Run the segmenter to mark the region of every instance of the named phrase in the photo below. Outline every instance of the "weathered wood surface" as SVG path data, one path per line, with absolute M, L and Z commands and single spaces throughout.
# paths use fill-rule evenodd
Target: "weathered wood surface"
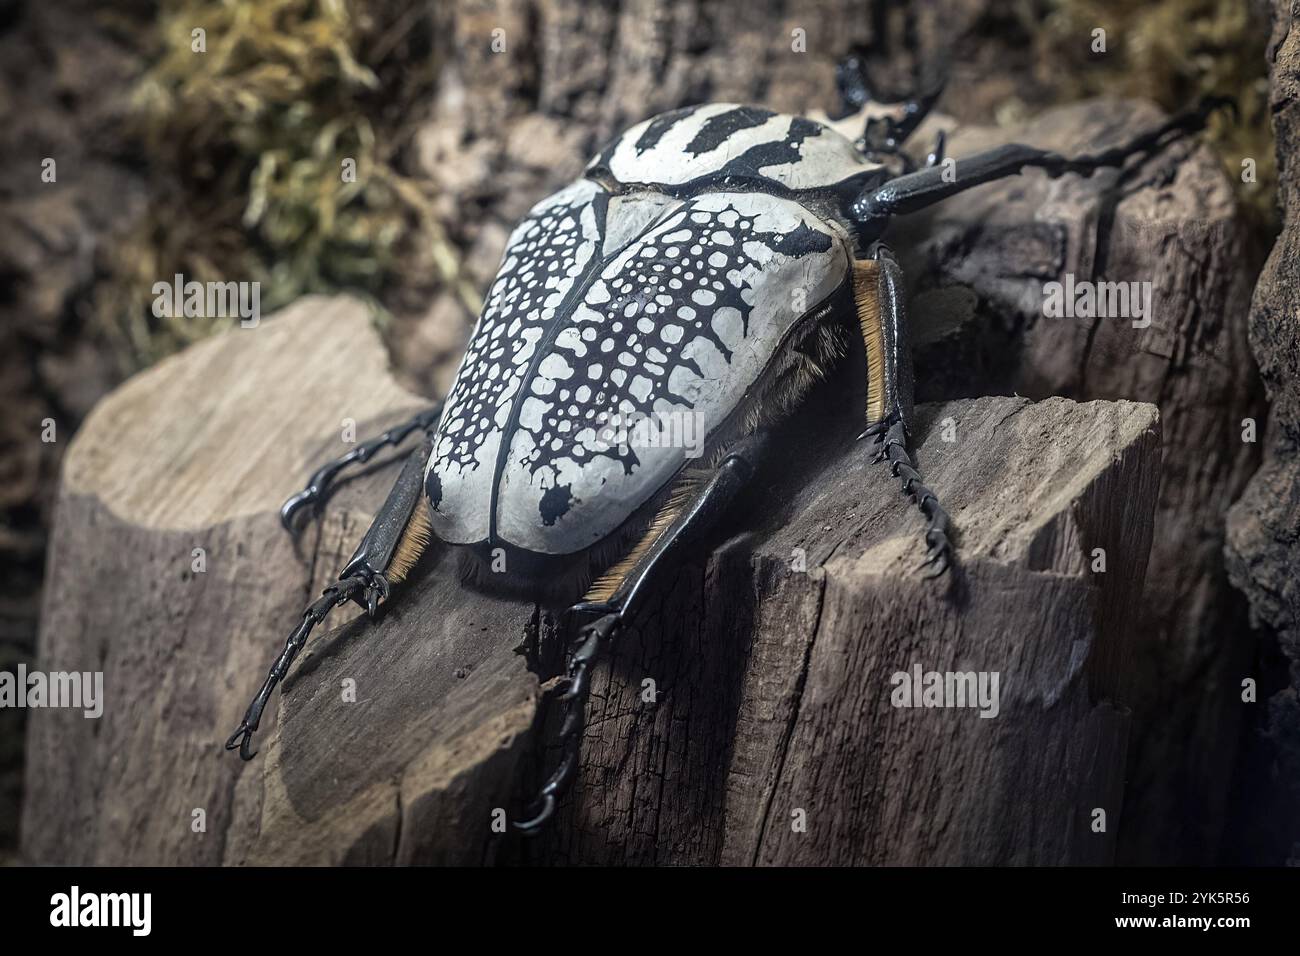
M 1280 782 L 1273 801 L 1255 794 L 1256 805 L 1275 822 L 1276 839 L 1285 847 L 1282 857 L 1300 866 L 1300 323 L 1300 173 L 1295 161 L 1300 138 L 1300 3 L 1278 0 L 1274 5 L 1274 36 L 1269 48 L 1272 116 L 1279 163 L 1279 196 L 1285 223 L 1256 286 L 1251 306 L 1250 327 L 1252 347 L 1271 401 L 1263 464 L 1229 515 L 1227 558 L 1232 582 L 1246 594 L 1254 618 L 1277 635 L 1278 646 L 1289 667 L 1290 680 L 1262 703 L 1270 709 L 1266 727 L 1271 746 L 1272 771 Z
M 553 610 L 494 598 L 459 585 L 451 555 L 440 549 L 377 623 L 349 622 L 309 645 L 262 736 L 263 752 L 247 766 L 219 748 L 305 600 L 347 556 L 395 473 L 390 463 L 341 488 L 297 554 L 277 525 L 275 507 L 319 458 L 339 452 L 342 421 L 379 429 L 420 405 L 394 385 L 361 309 L 346 300 L 310 299 L 254 330 L 235 329 L 135 378 L 96 409 L 67 455 L 39 656 L 44 667 L 105 670 L 106 712 L 98 723 L 61 711 L 33 712 L 24 851 L 33 862 L 356 863 L 540 859 L 580 862 L 1104 862 L 1112 858 L 1128 724 L 1119 686 L 1129 624 L 1139 603 L 1159 471 L 1157 414 L 1149 405 L 998 398 L 924 407 L 918 458 L 961 526 L 962 568 L 938 586 L 919 579 L 920 519 L 854 437 L 858 414 L 840 398 L 860 370 L 850 366 L 782 434 L 787 453 L 736 512 L 741 537 L 678 572 L 656 608 L 598 672 L 582 779 L 552 833 L 535 843 L 499 839 L 491 828 L 494 807 L 518 813 L 519 773 L 533 763 L 540 684 L 517 651 L 537 616 L 543 644 L 554 646 Z M 927 670 L 999 671 L 999 717 L 981 720 L 975 710 L 893 708 L 889 675 L 920 665 Z M 207 571 L 191 573 L 192 548 L 206 549 Z M 1092 832 L 1092 809 L 1108 811 L 1108 831 Z M 790 829 L 793 810 L 806 810 L 807 833 Z M 1105 574 L 1090 570 L 1096 547 L 1108 554 Z M 193 809 L 206 810 L 207 832 L 192 832 Z M 645 677 L 659 690 L 653 706 L 641 702 Z
M 1036 172 L 981 188 L 902 224 L 896 240 L 913 279 L 919 392 L 925 400 L 987 393 L 1147 401 L 1159 407 L 1163 426 L 1163 477 L 1132 672 L 1135 729 L 1120 858 L 1125 863 L 1208 864 L 1216 859 L 1243 714 L 1239 683 L 1250 670 L 1255 645 L 1242 604 L 1229 585 L 1223 559 L 1226 513 L 1259 461 L 1258 444 L 1242 442 L 1242 419 L 1263 417 L 1262 395 L 1245 336 L 1251 283 L 1257 260 L 1227 180 L 1208 148 L 1186 140 L 1122 175 L 1114 171 L 1052 180 Z M 948 153 L 958 157 L 1011 138 L 1072 155 L 1117 144 L 1160 117 L 1144 104 L 1097 101 L 1051 110 L 1019 130 L 954 129 Z M 1135 328 L 1128 318 L 1047 318 L 1043 314 L 1044 284 L 1069 274 L 1079 281 L 1151 282 L 1154 296 L 1149 328 Z

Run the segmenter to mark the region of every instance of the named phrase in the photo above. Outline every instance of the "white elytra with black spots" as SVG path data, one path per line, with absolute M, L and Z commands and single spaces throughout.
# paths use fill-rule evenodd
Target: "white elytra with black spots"
M 538 204 L 512 235 L 437 428 L 425 482 L 434 533 L 451 544 L 504 543 L 543 555 L 569 555 L 598 544 L 666 486 L 687 462 L 687 449 L 655 433 L 688 415 L 710 436 L 729 419 L 787 342 L 787 332 L 849 279 L 852 245 L 845 229 L 800 203 L 799 191 L 844 182 L 874 171 L 845 138 L 813 121 L 730 104 L 714 104 L 658 116 L 626 132 L 594 159 L 589 169 L 603 185 L 585 177 Z M 637 438 L 622 448 L 601 442 L 601 427 L 612 418 L 639 419 Z M 761 190 L 767 177 L 780 196 Z
M 538 204 L 511 235 L 498 275 L 486 297 L 484 308 L 447 399 L 435 436 L 425 480 L 436 534 L 449 543 L 470 543 L 487 540 L 498 455 L 514 401 L 544 333 L 553 322 L 564 297 L 598 251 L 602 223 L 597 223 L 594 199 L 601 189 L 588 181 L 579 181 Z

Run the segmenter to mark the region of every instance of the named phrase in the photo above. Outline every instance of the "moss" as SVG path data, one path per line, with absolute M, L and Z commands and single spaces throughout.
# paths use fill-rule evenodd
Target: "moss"
M 418 2 L 330 0 L 192 0 L 163 5 L 153 26 L 151 63 L 133 92 L 134 134 L 149 162 L 154 197 L 140 223 L 108 253 L 109 280 L 98 289 L 95 314 L 128 369 L 141 367 L 231 322 L 219 317 L 155 317 L 151 286 L 180 272 L 188 281 L 259 281 L 262 311 L 270 311 L 305 293 L 350 290 L 372 299 L 382 317 L 381 293 L 400 278 L 407 287 L 425 277 L 455 287 L 470 311 L 477 312 L 476 294 L 459 275 L 459 257 L 434 215 L 428 184 L 401 172 L 402 152 L 433 86 L 434 69 L 428 5 Z

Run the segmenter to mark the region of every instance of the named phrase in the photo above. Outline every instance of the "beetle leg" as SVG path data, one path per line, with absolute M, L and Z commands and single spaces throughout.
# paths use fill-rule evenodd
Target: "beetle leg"
M 288 498 L 280 509 L 281 522 L 286 529 L 291 531 L 294 518 L 303 508 L 320 503 L 341 471 L 355 463 L 365 463 L 377 452 L 384 448 L 398 445 L 416 430 L 427 431 L 436 425 L 442 409 L 442 402 L 408 420 L 391 428 L 375 438 L 359 444 L 347 454 L 322 466 L 309 478 L 306 487 Z
M 867 119 L 859 145 L 863 152 L 870 156 L 883 154 L 906 157 L 902 150 L 903 144 L 923 121 L 941 96 L 945 83 L 943 78 L 931 84 L 925 92 L 896 101 L 882 98 L 872 85 L 866 69 L 865 57 L 860 53 L 851 53 L 840 60 L 836 69 L 836 80 L 843 107 L 850 113 L 867 108 Z
M 943 162 L 945 154 L 946 134 L 944 130 L 940 130 L 936 133 L 934 146 L 931 151 L 927 156 L 926 167 L 931 168 L 939 165 Z
M 431 442 L 426 440 L 422 449 L 409 457 L 382 508 L 337 582 L 326 587 L 320 597 L 306 608 L 297 627 L 293 630 L 238 727 L 224 745 L 227 750 L 237 749 L 245 761 L 256 755 L 248 748 L 274 690 L 283 679 L 313 630 L 336 607 L 351 600 L 364 607 L 373 619 L 380 603 L 388 598 L 391 585 L 404 579 L 429 540 L 428 515 L 420 500 L 424 468 L 431 450 Z
M 872 437 L 879 461 L 889 461 L 891 474 L 900 481 L 904 493 L 910 495 L 927 520 L 925 536 L 928 551 L 922 567 L 930 567 L 927 577 L 938 577 L 951 565 L 950 520 L 933 491 L 923 484 L 907 449 L 912 410 L 911 358 L 904 313 L 902 274 L 888 247 L 877 243 L 870 251 L 870 258 L 854 262 L 854 292 L 867 353 L 868 375 L 867 428 L 859 438 Z
M 850 218 L 862 228 L 874 223 L 875 228 L 863 231 L 877 234 L 880 225 L 891 216 L 916 212 L 964 190 L 998 179 L 1017 174 L 1029 166 L 1043 169 L 1053 178 L 1070 172 L 1088 176 L 1100 168 L 1121 166 L 1131 157 L 1152 152 L 1177 138 L 1202 129 L 1210 113 L 1228 102 L 1220 98 L 1207 96 L 1197 108 L 1174 117 L 1123 145 L 1097 153 L 1071 157 L 1021 144 L 1008 144 L 955 161 L 951 170 L 931 167 L 897 177 L 880 186 L 867 189 L 852 202 L 849 209 Z
M 352 577 L 327 587 L 319 598 L 305 610 L 301 621 L 288 638 L 284 648 L 272 666 L 263 684 L 248 708 L 239 726 L 225 743 L 225 750 L 238 749 L 241 758 L 247 762 L 257 753 L 249 749 L 253 733 L 258 729 L 265 708 L 275 688 L 284 677 L 312 631 L 335 607 L 354 597 L 360 592 L 368 593 L 371 588 L 362 577 Z
M 580 628 L 578 649 L 570 655 L 566 669 L 567 686 L 561 698 L 566 706 L 566 713 L 558 737 L 561 754 L 560 763 L 544 783 L 531 807 L 532 814 L 528 819 L 512 824 L 515 830 L 526 835 L 535 835 L 552 816 L 559 800 L 571 784 L 578 767 L 586 707 L 590 691 L 590 670 L 622 624 L 622 611 L 613 611 Z
M 940 576 L 951 566 L 953 549 L 950 535 L 951 527 L 950 518 L 932 490 L 923 483 L 907 450 L 907 437 L 901 418 L 892 416 L 887 420 L 870 425 L 859 438 L 871 437 L 877 452 L 876 460 L 889 461 L 891 474 L 899 480 L 903 492 L 911 497 L 927 520 L 925 539 L 928 550 L 920 568 L 929 568 L 925 575 L 929 579 Z
M 513 824 L 514 830 L 527 835 L 535 835 L 548 820 L 577 773 L 586 706 L 590 691 L 591 668 L 624 625 L 637 613 L 657 574 L 684 544 L 694 541 L 711 528 L 751 477 L 764 440 L 756 434 L 747 437 L 731 449 L 700 490 L 681 503 L 672 522 L 654 537 L 645 551 L 622 576 L 610 596 L 604 601 L 586 601 L 570 609 L 570 619 L 593 611 L 605 613 L 579 629 L 575 649 L 569 656 L 566 671 L 567 685 L 561 699 L 566 705 L 566 714 L 558 736 L 561 756 L 558 766 L 547 779 L 529 808 L 530 818 Z

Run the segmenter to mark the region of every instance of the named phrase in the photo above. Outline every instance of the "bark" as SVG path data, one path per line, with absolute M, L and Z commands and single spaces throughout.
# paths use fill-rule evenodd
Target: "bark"
M 1264 686 L 1258 699 L 1269 710 L 1264 726 L 1270 744 L 1269 769 L 1279 782 L 1274 796 L 1254 794 L 1251 802 L 1276 822 L 1276 837 L 1289 846 L 1289 863 L 1300 864 L 1300 333 L 1295 318 L 1300 305 L 1300 226 L 1296 221 L 1300 204 L 1294 155 L 1300 135 L 1300 31 L 1294 30 L 1300 5 L 1280 1 L 1275 4 L 1275 30 L 1268 52 L 1271 76 L 1271 110 L 1276 141 L 1284 226 L 1255 288 L 1250 311 L 1250 340 L 1270 401 L 1267 432 L 1263 436 L 1264 462 L 1229 515 L 1227 562 L 1232 581 L 1247 597 L 1254 620 L 1274 633 L 1289 678 L 1279 686 Z M 1262 684 L 1257 670 L 1249 675 Z

